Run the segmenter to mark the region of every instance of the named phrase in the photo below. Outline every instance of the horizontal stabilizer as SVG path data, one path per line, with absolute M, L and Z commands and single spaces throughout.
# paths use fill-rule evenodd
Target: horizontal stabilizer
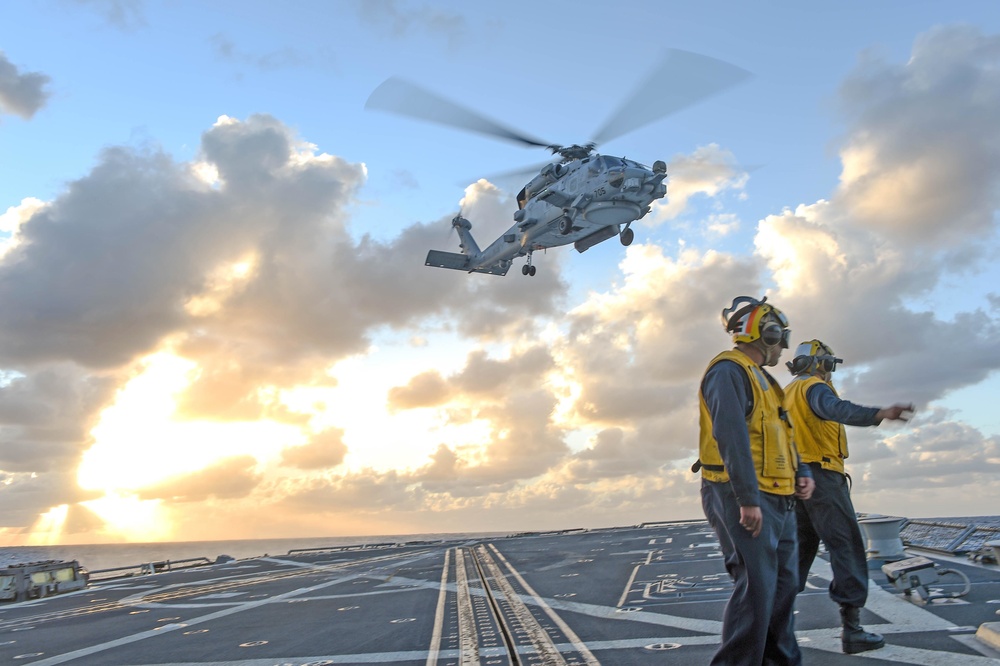
M 447 252 L 435 250 L 429 250 L 425 263 L 426 267 L 427 266 L 483 273 L 502 276 L 506 275 L 509 268 L 509 262 L 505 267 L 498 264 L 488 267 L 469 268 L 469 257 L 463 254 Z
M 468 270 L 468 256 L 463 254 L 434 250 L 430 250 L 425 261 L 425 265 L 435 267 L 462 270 Z

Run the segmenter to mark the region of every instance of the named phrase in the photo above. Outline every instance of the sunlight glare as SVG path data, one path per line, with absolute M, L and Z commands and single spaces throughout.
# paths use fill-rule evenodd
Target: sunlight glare
M 137 496 L 115 493 L 110 493 L 103 498 L 80 503 L 105 521 L 112 536 L 134 542 L 147 542 L 160 541 L 172 536 L 171 523 L 167 520 L 160 500 L 140 500 Z
M 109 493 L 134 490 L 155 484 L 171 477 L 200 470 L 221 459 L 238 455 L 252 455 L 261 463 L 279 458 L 282 447 L 304 444 L 306 435 L 298 427 L 269 421 L 245 422 L 172 421 L 178 396 L 196 376 L 197 367 L 195 363 L 164 352 L 149 357 L 142 372 L 121 389 L 113 405 L 103 411 L 98 425 L 91 431 L 96 443 L 84 454 L 78 473 L 78 481 L 83 489 L 102 489 Z
M 30 534 L 27 544 L 32 545 L 53 545 L 59 543 L 62 529 L 68 515 L 69 505 L 64 504 L 50 508 L 47 512 L 40 515 L 30 530 Z

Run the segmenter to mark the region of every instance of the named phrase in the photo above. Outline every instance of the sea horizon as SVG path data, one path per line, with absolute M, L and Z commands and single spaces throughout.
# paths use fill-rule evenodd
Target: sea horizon
M 510 531 L 467 532 L 327 537 L 299 537 L 156 542 L 6 546 L 0 547 L 0 567 L 51 560 L 64 561 L 76 560 L 90 572 L 123 567 L 136 567 L 152 562 L 189 560 L 196 558 L 205 558 L 213 562 L 222 555 L 239 560 L 258 557 L 287 555 L 290 550 L 310 548 L 318 549 L 381 543 L 401 543 L 411 541 L 428 541 L 497 538 L 515 533 Z
M 382 543 L 499 538 L 514 535 L 561 531 L 563 530 L 543 530 L 415 533 L 388 535 L 353 536 L 301 537 L 124 543 L 0 546 L 0 569 L 13 565 L 52 560 L 61 561 L 77 561 L 90 572 L 119 568 L 136 567 L 152 562 L 177 561 L 204 558 L 212 562 L 222 555 L 239 560 L 260 557 L 287 555 L 291 550 L 312 548 L 318 549 Z M 1000 530 L 1000 515 L 964 517 L 905 517 L 911 521 L 968 522 Z M 683 522 L 705 519 L 701 517 L 661 522 Z M 582 528 L 576 526 L 564 530 L 589 529 L 611 529 L 608 527 Z M 858 514 L 869 517 L 875 517 L 883 514 Z

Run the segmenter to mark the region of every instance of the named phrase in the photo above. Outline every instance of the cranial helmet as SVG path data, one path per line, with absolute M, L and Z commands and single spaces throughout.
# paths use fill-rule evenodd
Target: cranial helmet
M 843 359 L 835 357 L 833 349 L 818 339 L 814 339 L 809 341 L 800 343 L 796 349 L 794 359 L 785 364 L 793 375 L 813 374 L 818 370 L 825 372 L 831 372 L 835 371 L 837 363 L 842 363 Z
M 781 311 L 766 302 L 766 296 L 760 300 L 746 296 L 741 296 L 734 299 L 731 306 L 722 310 L 722 321 L 726 331 L 731 332 L 735 343 L 750 343 L 760 339 L 768 348 L 779 344 L 788 349 L 789 331 L 787 318 Z

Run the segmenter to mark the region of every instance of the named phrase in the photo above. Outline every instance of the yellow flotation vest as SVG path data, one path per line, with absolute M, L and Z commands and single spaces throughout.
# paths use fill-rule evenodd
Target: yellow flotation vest
M 785 387 L 784 406 L 788 413 L 796 435 L 796 442 L 802 461 L 806 463 L 818 463 L 825 469 L 845 473 L 844 460 L 849 456 L 845 426 L 837 422 L 822 419 L 813 412 L 808 403 L 807 395 L 808 389 L 817 384 L 825 384 L 837 395 L 836 390 L 819 376 L 805 375 L 794 380 Z
M 779 384 L 765 372 L 744 353 L 734 349 L 719 354 L 709 364 L 708 369 L 721 361 L 727 360 L 735 362 L 746 371 L 752 388 L 753 408 L 746 420 L 759 489 L 764 492 L 781 495 L 792 495 L 795 490 L 795 475 L 798 457 L 791 435 L 791 428 L 782 408 L 784 393 Z M 700 436 L 699 459 L 703 479 L 716 482 L 729 482 L 729 477 L 721 457 L 718 444 L 714 437 L 711 419 L 704 397 L 699 390 L 700 416 Z

